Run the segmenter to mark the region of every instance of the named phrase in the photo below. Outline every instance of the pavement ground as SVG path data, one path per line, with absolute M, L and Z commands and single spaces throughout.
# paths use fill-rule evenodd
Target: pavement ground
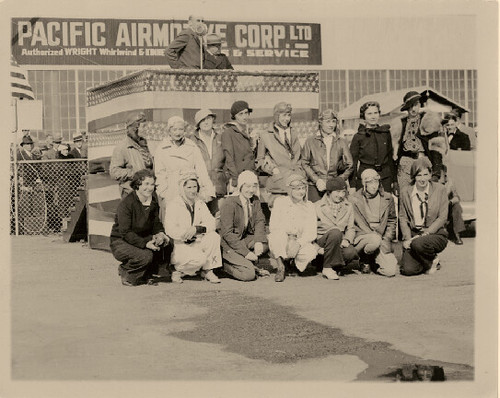
M 217 285 L 196 278 L 186 279 L 183 284 L 162 283 L 157 286 L 122 287 L 117 271 L 118 262 L 107 252 L 91 250 L 83 243 L 64 243 L 60 237 L 40 237 L 20 236 L 11 238 L 11 333 L 11 378 L 18 381 L 37 380 L 168 380 L 349 381 L 360 380 L 393 382 L 396 369 L 408 362 L 443 366 L 447 380 L 473 380 L 474 373 L 474 238 L 465 238 L 463 247 L 450 243 L 440 256 L 442 269 L 433 275 L 386 278 L 376 275 L 349 274 L 338 281 L 328 281 L 319 275 L 304 277 L 289 277 L 282 283 L 275 283 L 273 276 L 246 283 L 225 278 Z

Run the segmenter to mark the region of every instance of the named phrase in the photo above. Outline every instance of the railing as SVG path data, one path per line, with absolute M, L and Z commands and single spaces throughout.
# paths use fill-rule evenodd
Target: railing
M 17 235 L 27 235 L 56 234 L 60 232 L 69 216 L 79 188 L 84 188 L 85 177 L 88 173 L 88 163 L 86 159 L 69 159 L 63 160 L 21 161 L 11 162 L 10 169 L 10 192 L 11 198 L 10 221 L 10 233 Z

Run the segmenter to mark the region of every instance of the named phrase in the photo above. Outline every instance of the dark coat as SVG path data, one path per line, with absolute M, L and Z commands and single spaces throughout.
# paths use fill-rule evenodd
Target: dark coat
M 380 199 L 380 223 L 376 230 L 373 231 L 368 220 L 367 221 L 366 199 L 363 194 L 363 190 L 361 189 L 349 196 L 349 201 L 352 203 L 354 212 L 354 224 L 356 232 L 356 236 L 376 232 L 384 238 L 384 239 L 392 241 L 396 228 L 397 218 L 394 200 L 391 194 L 380 190 L 381 201 Z
M 449 142 L 449 146 L 450 150 L 467 150 L 467 151 L 471 150 L 471 145 L 469 136 L 458 129 L 456 129 L 453 139 Z
M 243 238 L 248 235 L 254 235 L 255 242 L 267 242 L 265 226 L 265 217 L 262 211 L 259 199 L 255 195 L 251 200 L 251 206 L 252 216 L 250 224 L 246 227 L 244 221 L 244 212 L 241 201 L 239 196 L 229 196 L 223 201 L 220 211 L 220 225 L 221 245 L 224 251 L 233 250 L 242 256 L 246 256 L 250 252 Z
M 429 187 L 428 208 L 425 223 L 424 231 L 434 234 L 444 227 L 448 216 L 448 197 L 446 189 L 442 184 L 438 183 L 429 182 Z M 401 191 L 399 202 L 400 200 L 399 219 L 403 240 L 409 240 L 412 236 L 411 231 L 415 229 L 415 220 L 411 200 L 411 195 L 415 185 L 410 185 Z
M 122 239 L 128 243 L 139 248 L 144 249 L 146 245 L 152 238 L 152 236 L 160 232 L 165 232 L 159 217 L 159 206 L 156 192 L 153 195 L 149 209 L 145 210 L 137 195 L 136 191 L 133 191 L 123 198 L 118 206 L 114 224 L 111 231 L 110 240 Z
M 85 157 L 81 151 L 81 149 L 79 150 L 75 147 L 73 147 L 69 153 L 70 154 L 76 159 L 85 158 Z
M 204 62 L 204 68 L 207 69 L 220 69 L 218 70 L 224 69 L 228 69 L 232 70 L 234 69 L 226 55 L 222 53 L 216 54 L 208 54 L 207 52 Z
M 189 28 L 188 28 L 181 31 L 177 37 L 170 43 L 166 50 L 166 54 L 167 60 L 172 69 L 200 69 L 200 38 Z
M 382 180 L 388 178 L 392 182 L 396 181 L 396 175 L 395 166 L 393 158 L 393 149 L 390 129 L 389 125 L 378 126 L 374 128 L 368 128 L 364 125 L 360 125 L 357 132 L 353 137 L 350 147 L 350 151 L 353 159 L 353 172 L 351 176 L 352 186 L 356 185 L 356 189 L 362 188 L 361 177 L 361 173 L 366 169 L 372 168 L 378 172 Z
M 245 170 L 255 171 L 255 155 L 252 146 L 252 141 L 248 134 L 240 131 L 236 125 L 232 123 L 228 123 L 224 127 L 221 138 L 222 148 L 224 152 L 225 160 L 225 170 L 230 178 L 232 179 L 232 186 L 236 187 L 238 175 Z

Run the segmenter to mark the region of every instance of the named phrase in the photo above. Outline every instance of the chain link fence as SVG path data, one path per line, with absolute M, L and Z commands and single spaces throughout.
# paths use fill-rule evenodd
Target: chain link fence
M 61 232 L 75 204 L 75 199 L 78 195 L 78 189 L 85 189 L 85 177 L 88 172 L 88 163 L 86 159 L 75 160 L 52 160 L 11 162 L 10 169 L 10 192 L 11 198 L 10 221 L 10 234 L 25 235 L 56 234 Z

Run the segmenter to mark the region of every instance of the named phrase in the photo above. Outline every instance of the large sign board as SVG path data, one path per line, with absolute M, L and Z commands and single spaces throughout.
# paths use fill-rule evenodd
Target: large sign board
M 63 18 L 28 18 L 12 18 L 12 53 L 17 62 L 22 65 L 166 65 L 165 49 L 181 30 L 187 27 L 187 22 L 179 20 L 138 20 Z M 218 33 L 224 39 L 223 50 L 234 65 L 321 65 L 321 40 L 320 25 L 308 23 L 254 22 L 236 22 L 206 21 L 209 33 Z

